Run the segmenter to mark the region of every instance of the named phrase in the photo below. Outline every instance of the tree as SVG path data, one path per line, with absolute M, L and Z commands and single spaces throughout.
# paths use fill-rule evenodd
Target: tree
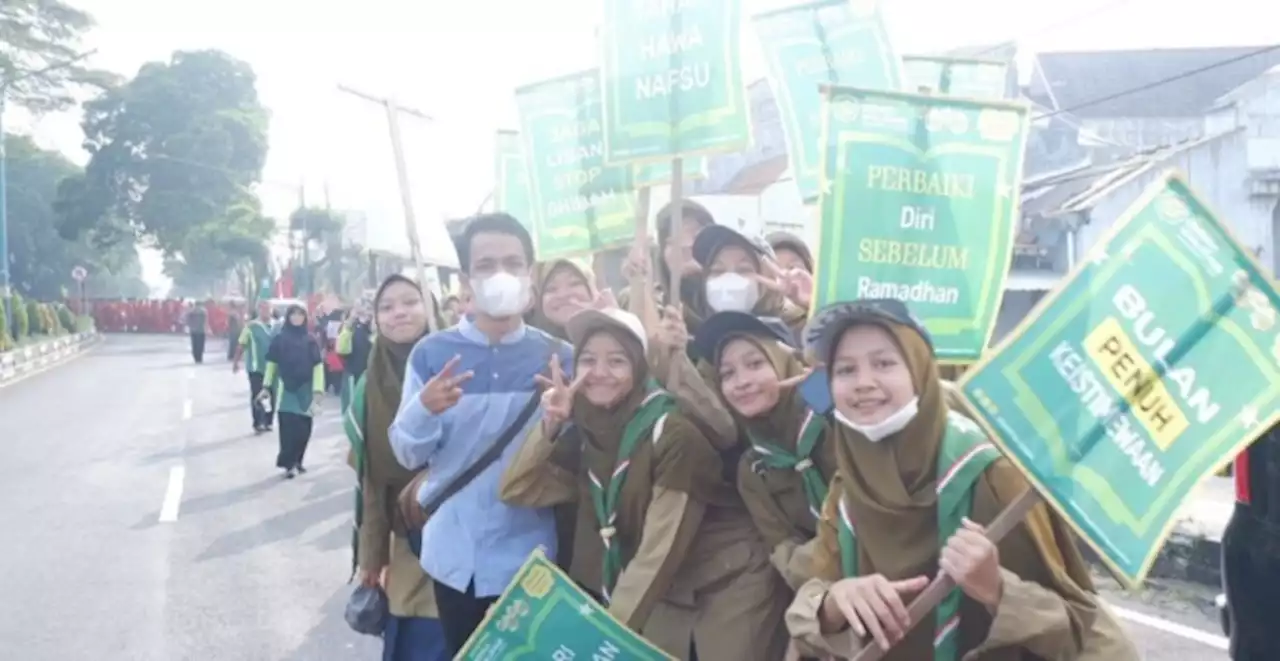
M 81 179 L 67 181 L 59 194 L 60 232 L 67 238 L 95 232 L 100 241 L 121 240 L 128 235 L 149 236 L 170 259 L 183 253 L 182 261 L 197 259 L 191 238 L 209 230 L 204 226 L 225 222 L 232 210 L 253 196 L 252 187 L 259 182 L 266 155 L 269 112 L 259 101 L 252 67 L 218 50 L 176 51 L 169 62 L 146 63 L 133 79 L 86 104 L 82 127 L 90 160 Z
M 225 279 L 228 273 L 235 270 L 251 279 L 264 277 L 270 272 L 269 251 L 265 241 L 274 231 L 275 221 L 262 215 L 259 200 L 247 196 L 228 210 L 219 222 L 203 224 L 192 229 L 187 235 L 181 250 L 172 252 L 165 265 L 166 273 L 175 280 L 175 288 L 189 295 L 207 295 L 215 284 Z
M 80 168 L 57 152 L 40 149 L 28 136 L 6 135 L 8 225 L 12 280 L 17 290 L 31 299 L 55 300 L 65 291 L 75 291 L 70 272 L 76 266 L 83 266 L 91 273 L 87 285 L 96 295 L 133 297 L 146 296 L 147 288 L 140 278 L 141 270 L 134 243 L 116 243 L 105 249 L 90 242 L 87 237 L 74 241 L 63 240 L 55 229 L 55 213 L 52 206 L 61 182 L 80 175 Z
M 90 15 L 59 0 L 3 0 L 0 4 L 0 87 L 7 87 L 5 98 L 31 111 L 38 113 L 66 108 L 75 101 L 71 93 L 76 86 L 86 85 L 102 88 L 115 83 L 115 75 L 85 67 L 74 60 L 80 55 L 82 37 L 96 24 Z

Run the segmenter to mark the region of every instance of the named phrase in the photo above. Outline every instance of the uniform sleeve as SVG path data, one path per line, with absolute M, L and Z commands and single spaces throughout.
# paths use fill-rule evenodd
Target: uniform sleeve
M 668 352 L 655 344 L 649 351 L 649 362 L 654 377 L 672 393 L 682 411 L 705 430 L 704 434 L 718 449 L 727 450 L 736 446 L 738 442 L 737 425 L 710 385 L 707 375 L 701 373 L 685 351 Z M 669 387 L 674 374 L 679 374 L 676 388 Z
M 738 490 L 757 529 L 763 538 L 770 553 L 770 561 L 794 590 L 809 577 L 805 572 L 797 574 L 792 567 L 793 554 L 805 541 L 794 536 L 794 529 L 785 513 L 772 496 L 762 476 L 751 468 L 754 460 L 751 452 L 745 452 L 738 462 L 737 479 Z
M 278 365 L 273 361 L 268 361 L 265 370 L 263 380 L 263 387 L 267 388 L 272 386 L 276 375 L 278 371 Z
M 521 446 L 503 473 L 499 488 L 499 498 L 509 505 L 534 508 L 547 507 L 572 501 L 577 497 L 576 475 L 553 460 L 560 443 L 569 443 L 568 439 L 555 440 L 547 438 L 539 421 L 532 426 Z
M 823 601 L 830 586 L 841 577 L 837 523 L 839 516 L 839 499 L 843 491 L 840 474 L 836 474 L 832 481 L 818 526 L 818 535 L 808 547 L 811 553 L 810 564 L 813 576 L 800 587 L 785 615 L 786 627 L 803 655 L 810 656 L 834 655 L 840 658 L 850 658 L 864 646 L 862 640 L 847 625 L 838 631 L 823 631 L 820 614 Z
M 323 362 L 319 362 L 313 367 L 312 380 L 312 388 L 314 393 L 323 393 L 325 389 L 325 366 Z
M 251 332 L 249 326 L 247 325 L 242 328 L 239 334 L 238 340 L 238 344 L 242 346 L 248 346 L 251 342 Z
M 1028 514 L 1022 523 L 1000 545 L 1004 589 L 986 639 L 978 649 L 982 651 L 1010 647 L 1025 650 L 1040 658 L 1065 661 L 1079 658 L 1099 611 L 1098 599 L 1089 585 L 1080 585 L 1089 577 L 1073 578 L 1068 570 L 1067 553 L 1078 554 L 1069 533 L 1058 524 L 1044 503 L 1038 503 Z M 995 463 L 986 472 L 984 482 L 988 485 L 996 503 L 1009 504 L 1029 486 L 1018 470 L 1004 460 Z M 975 496 L 975 505 L 984 495 L 979 491 Z M 1083 562 L 1075 561 L 1072 566 L 1081 566 Z M 1017 561 L 1016 571 L 1010 565 Z
M 369 480 L 367 474 L 362 477 L 363 512 L 359 531 L 358 560 L 360 568 L 370 571 L 378 571 L 390 564 L 390 547 L 391 525 L 388 515 L 389 505 L 385 497 L 385 491 Z
M 613 590 L 609 609 L 610 613 L 636 631 L 647 620 L 654 606 L 668 591 L 695 538 L 705 511 L 705 504 L 695 496 L 695 485 L 710 478 L 708 472 L 719 471 L 718 457 L 693 425 L 681 420 L 669 418 L 674 428 L 660 437 L 655 459 L 653 496 L 647 509 L 641 538 L 634 555 L 620 574 Z

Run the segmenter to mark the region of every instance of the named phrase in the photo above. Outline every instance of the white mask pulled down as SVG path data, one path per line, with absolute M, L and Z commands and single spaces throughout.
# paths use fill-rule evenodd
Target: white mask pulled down
M 527 309 L 531 295 L 531 278 L 518 276 L 501 271 L 486 278 L 472 282 L 473 302 L 477 310 L 491 317 L 509 317 L 521 314 Z
M 838 408 L 833 411 L 833 415 L 838 422 L 850 429 L 861 434 L 873 443 L 877 443 L 894 434 L 903 430 L 918 414 L 919 397 L 913 397 L 908 403 L 879 423 L 868 425 L 859 424 L 849 419 L 840 412 Z
M 708 306 L 715 312 L 731 311 L 748 313 L 752 311 L 759 299 L 759 286 L 757 282 L 737 273 L 726 273 L 710 277 L 706 283 L 706 293 Z

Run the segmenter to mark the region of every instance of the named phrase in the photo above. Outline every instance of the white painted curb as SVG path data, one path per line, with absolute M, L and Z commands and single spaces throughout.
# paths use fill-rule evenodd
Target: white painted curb
M 38 344 L 0 353 L 0 387 L 34 373 L 53 366 L 85 351 L 96 343 L 100 338 L 100 334 L 90 332 L 52 338 Z

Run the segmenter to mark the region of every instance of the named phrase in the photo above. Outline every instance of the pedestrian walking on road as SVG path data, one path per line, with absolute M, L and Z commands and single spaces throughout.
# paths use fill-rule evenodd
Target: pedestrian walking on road
M 274 391 L 263 386 L 267 362 L 267 352 L 275 333 L 273 329 L 270 306 L 262 301 L 258 306 L 256 317 L 249 322 L 240 333 L 236 346 L 236 352 L 233 358 L 233 373 L 238 372 L 243 358 L 248 375 L 250 388 L 250 400 L 253 428 L 256 433 L 271 432 L 274 413 Z
M 194 301 L 191 308 L 188 312 L 185 321 L 189 333 L 192 356 L 196 364 L 202 364 L 204 355 L 206 339 L 208 328 L 208 312 L 204 305 Z
M 280 447 L 276 465 L 285 470 L 285 478 L 292 479 L 298 473 L 306 473 L 302 462 L 312 433 L 313 419 L 319 412 L 324 390 L 324 369 L 319 347 L 314 339 L 307 331 L 307 311 L 302 306 L 292 305 L 287 309 L 281 331 L 272 339 L 266 355 L 267 364 L 264 376 L 264 388 L 274 389 L 277 404 Z M 259 395 L 259 401 L 265 401 L 265 393 Z
M 238 304 L 232 303 L 226 319 L 227 329 L 227 358 L 230 362 L 235 360 L 239 349 L 239 339 L 242 333 L 244 326 L 244 321 L 242 317 L 242 313 Z
M 383 282 L 376 295 L 374 304 L 378 337 L 368 356 L 368 368 L 352 387 L 351 400 L 344 416 L 344 426 L 352 447 L 352 459 L 359 478 L 356 549 L 359 583 L 368 588 L 379 586 L 386 592 L 391 616 L 383 633 L 383 661 L 447 661 L 449 657 L 431 580 L 420 567 L 415 549 L 421 545 L 421 530 L 409 527 L 396 503 L 400 495 L 413 481 L 415 473 L 400 466 L 391 448 L 388 431 L 398 409 L 409 356 L 418 340 L 428 333 L 428 308 L 420 287 L 406 277 L 395 274 Z

